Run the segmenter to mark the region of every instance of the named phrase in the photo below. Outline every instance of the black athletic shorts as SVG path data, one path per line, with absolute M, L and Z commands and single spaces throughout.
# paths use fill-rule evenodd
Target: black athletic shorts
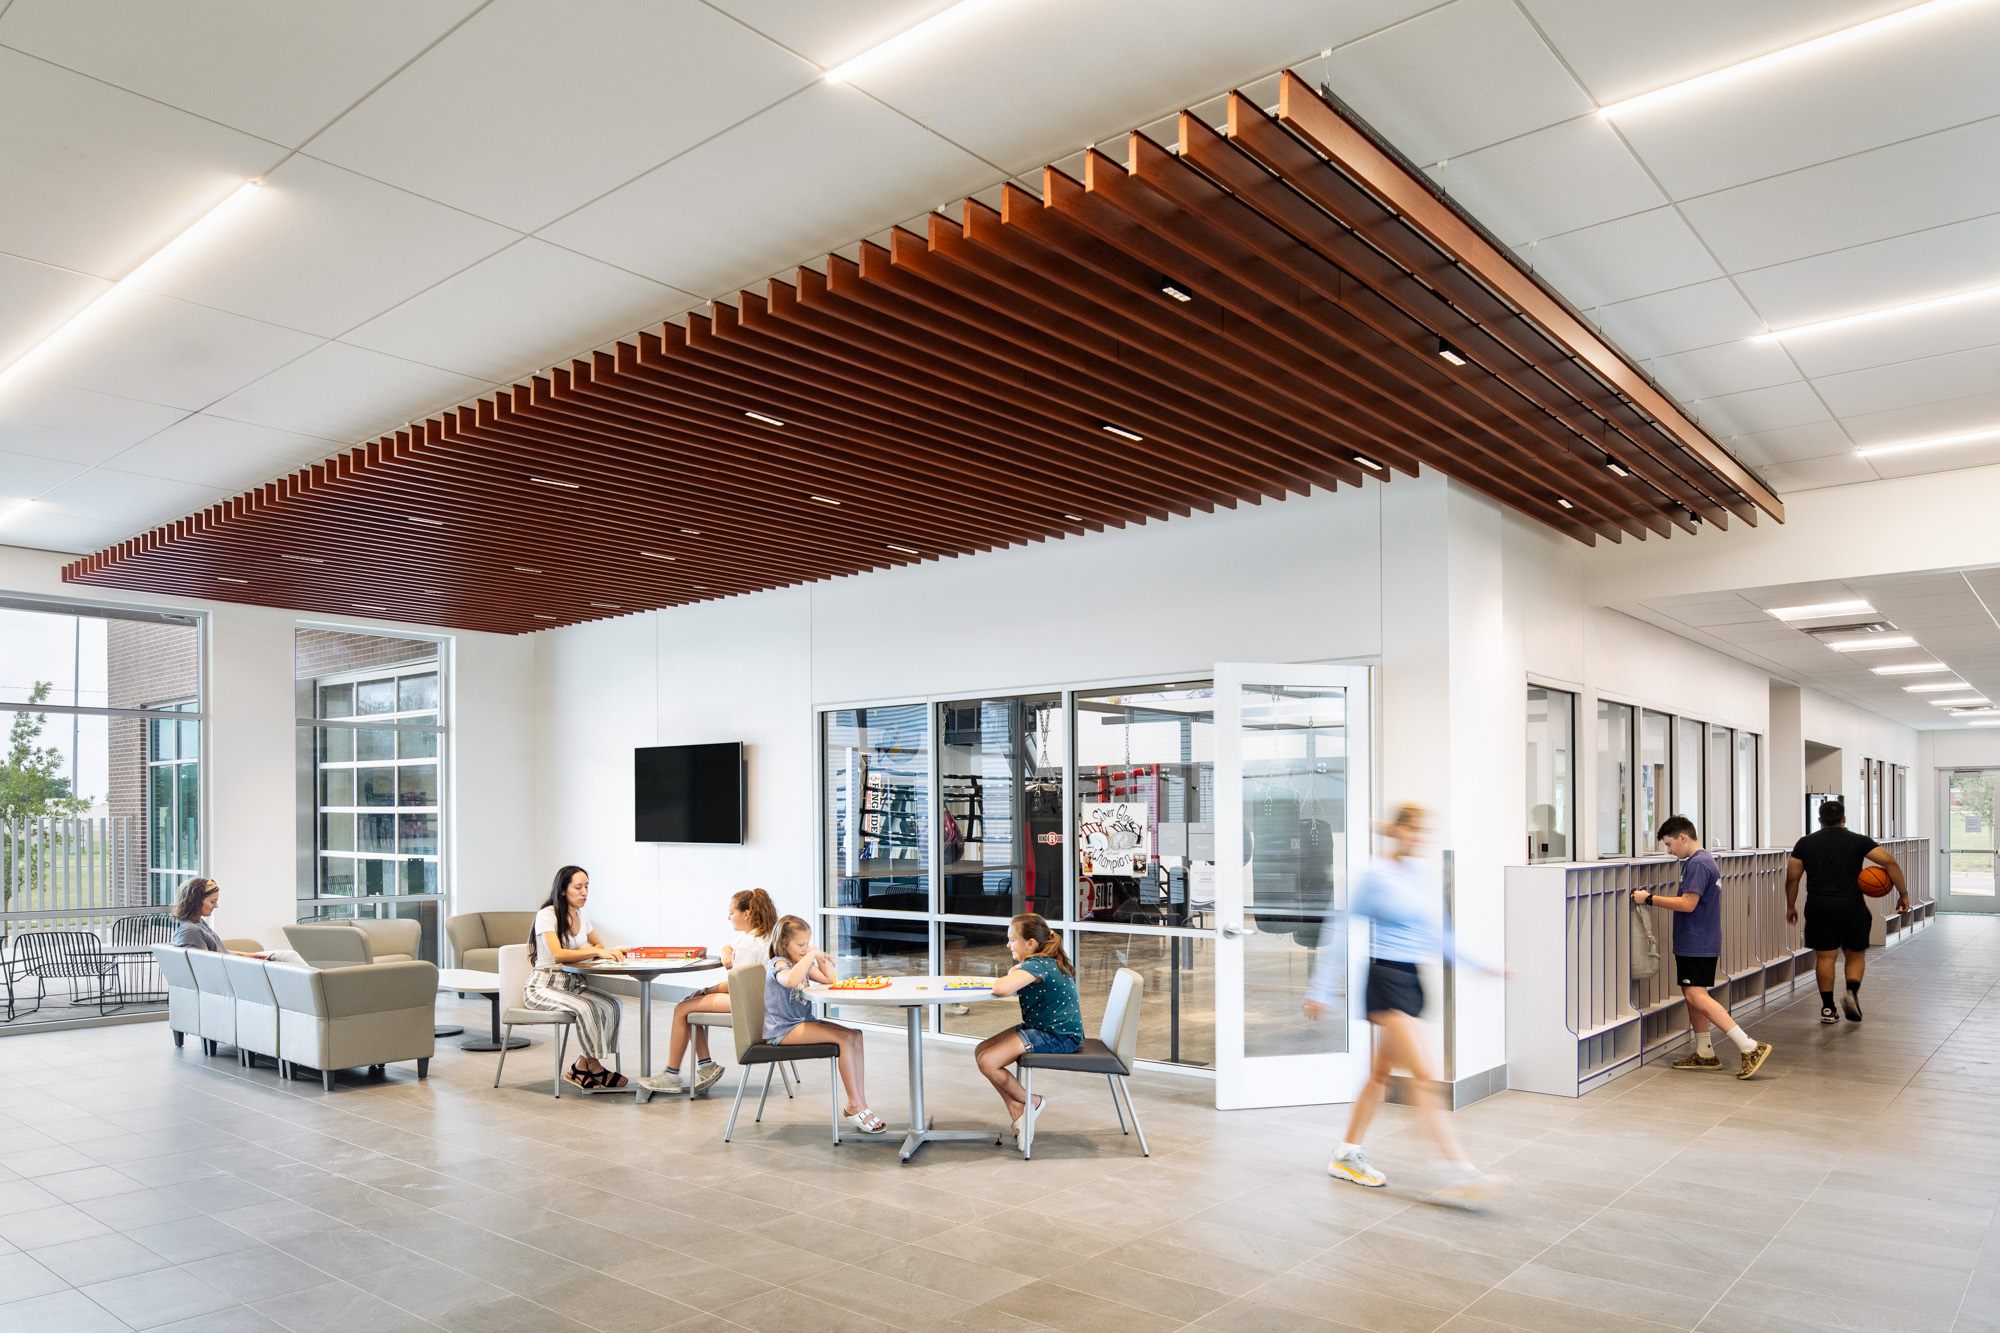
M 1413 1016 L 1420 1016 L 1424 1006 L 1424 993 L 1415 963 L 1370 959 L 1365 995 L 1366 1012 L 1370 1014 L 1386 1011 L 1397 1011 Z
M 1804 945 L 1811 950 L 1861 952 L 1869 947 L 1875 915 L 1866 902 L 1860 899 L 1815 899 L 1809 893 L 1804 912 Z
M 1675 966 L 1676 984 L 1683 987 L 1690 986 L 1710 987 L 1714 985 L 1717 961 L 1716 957 L 1690 957 L 1675 955 Z

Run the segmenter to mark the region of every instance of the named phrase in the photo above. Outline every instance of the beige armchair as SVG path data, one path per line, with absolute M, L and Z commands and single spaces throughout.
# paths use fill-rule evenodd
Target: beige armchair
M 349 921 L 305 923 L 283 926 L 288 942 L 308 965 L 322 969 L 358 966 L 375 963 L 415 961 L 421 942 L 421 924 L 415 920 L 363 918 Z
M 434 1012 L 439 970 L 429 962 L 409 961 L 323 969 L 267 963 L 266 977 L 278 1005 L 280 1059 L 321 1071 L 324 1090 L 332 1092 L 334 1071 L 415 1059 L 420 1079 L 427 1077 L 428 1063 L 435 1050 Z
M 445 924 L 457 967 L 468 970 L 500 973 L 499 950 L 508 945 L 525 945 L 532 929 L 535 913 L 531 911 L 498 911 L 461 914 L 450 917 Z

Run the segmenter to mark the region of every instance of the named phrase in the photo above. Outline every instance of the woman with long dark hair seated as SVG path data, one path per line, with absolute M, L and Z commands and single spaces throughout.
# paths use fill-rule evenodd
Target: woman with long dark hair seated
M 183 886 L 172 913 L 176 925 L 170 942 L 175 946 L 218 952 L 233 952 L 243 956 L 289 964 L 304 965 L 302 957 L 291 949 L 254 952 L 229 950 L 220 936 L 207 922 L 219 905 L 219 885 L 213 879 L 193 878 Z
M 536 915 L 529 943 L 530 977 L 523 994 L 527 1008 L 565 1011 L 573 1015 L 581 1055 L 564 1077 L 576 1087 L 591 1090 L 625 1087 L 627 1078 L 606 1068 L 602 1061 L 616 1054 L 622 1007 L 618 998 L 590 989 L 583 977 L 563 969 L 599 958 L 622 962 L 622 952 L 602 944 L 583 909 L 589 892 L 588 874 L 578 866 L 564 866 L 556 873 L 548 899 Z

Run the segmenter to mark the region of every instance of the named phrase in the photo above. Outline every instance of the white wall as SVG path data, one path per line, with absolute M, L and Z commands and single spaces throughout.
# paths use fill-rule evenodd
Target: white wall
M 207 711 L 206 764 L 208 868 L 226 890 L 221 922 L 224 935 L 256 938 L 270 947 L 283 947 L 282 926 L 296 920 L 295 706 L 293 688 L 293 630 L 301 617 L 288 611 L 66 585 L 59 576 L 68 555 L 0 545 L 0 591 L 79 602 L 206 612 Z M 453 790 L 457 811 L 451 861 L 455 902 L 483 906 L 513 905 L 534 881 L 529 856 L 527 709 L 532 643 L 522 638 L 459 632 L 451 634 L 455 696 Z M 383 622 L 354 622 L 354 630 L 399 633 L 413 628 Z

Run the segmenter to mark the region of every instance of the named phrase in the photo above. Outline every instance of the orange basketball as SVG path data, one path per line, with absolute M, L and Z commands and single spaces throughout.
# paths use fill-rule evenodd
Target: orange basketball
M 1858 883 L 1864 893 L 1871 897 L 1884 897 L 1891 892 L 1893 885 L 1887 870 L 1879 865 L 1869 864 L 1863 868 L 1858 877 Z

